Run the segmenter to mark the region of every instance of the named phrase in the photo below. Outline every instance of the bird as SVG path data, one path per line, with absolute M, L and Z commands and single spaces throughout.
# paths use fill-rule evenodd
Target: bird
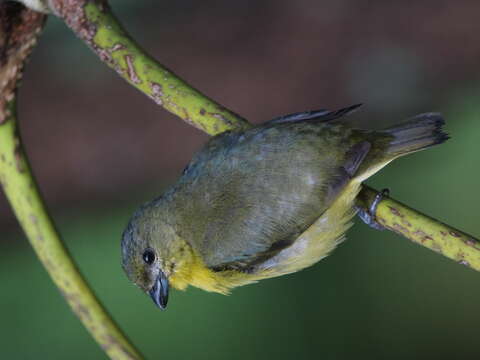
M 446 124 L 441 114 L 432 112 L 418 115 L 399 124 L 380 130 L 373 130 L 351 127 L 343 121 L 362 104 L 357 104 L 336 111 L 318 110 L 285 115 L 245 130 L 227 131 L 211 138 L 194 156 L 176 183 L 155 199 L 144 204 L 134 213 L 124 231 L 121 242 L 122 266 L 128 278 L 150 297 L 160 309 L 166 309 L 170 288 L 182 290 L 190 285 L 211 292 L 227 294 L 236 287 L 295 272 L 310 266 L 327 256 L 343 240 L 357 211 L 355 200 L 364 181 L 396 158 L 442 143 L 450 137 L 441 129 Z

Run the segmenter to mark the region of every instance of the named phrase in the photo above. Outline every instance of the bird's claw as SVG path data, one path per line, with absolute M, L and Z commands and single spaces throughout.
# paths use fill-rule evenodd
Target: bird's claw
M 385 188 L 380 192 L 377 193 L 373 201 L 368 209 L 361 207 L 357 206 L 358 215 L 363 222 L 369 226 L 375 229 L 380 231 L 386 228 L 380 224 L 376 219 L 376 212 L 378 205 L 383 198 L 384 197 L 389 195 L 389 189 Z

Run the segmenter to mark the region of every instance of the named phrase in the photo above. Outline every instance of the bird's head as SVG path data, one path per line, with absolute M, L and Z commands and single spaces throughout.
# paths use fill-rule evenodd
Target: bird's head
M 162 209 L 161 204 L 150 203 L 143 206 L 135 213 L 124 231 L 121 245 L 122 249 L 122 266 L 129 279 L 144 291 L 149 294 L 156 305 L 161 309 L 165 309 L 167 304 L 170 286 L 179 289 L 184 289 L 190 281 L 194 260 L 193 251 L 189 244 L 178 236 L 173 225 L 168 223 L 166 214 Z

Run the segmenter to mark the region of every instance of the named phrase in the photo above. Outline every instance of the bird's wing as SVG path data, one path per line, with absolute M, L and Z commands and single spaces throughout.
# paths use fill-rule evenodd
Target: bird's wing
M 359 108 L 363 104 L 356 104 L 351 106 L 334 111 L 325 110 L 325 109 L 290 114 L 275 118 L 267 122 L 266 124 L 275 124 L 287 122 L 294 122 L 308 120 L 318 120 L 327 122 L 335 120 L 340 118 L 353 112 Z
M 241 133 L 230 133 L 218 136 L 209 142 L 205 148 L 198 153 L 184 173 L 175 192 L 175 198 L 171 208 L 182 208 L 177 217 L 182 234 L 201 255 L 206 265 L 215 270 L 234 269 L 249 271 L 252 267 L 273 256 L 293 243 L 330 205 L 355 173 L 370 149 L 370 143 L 360 141 L 352 142 L 349 137 L 350 130 L 341 125 L 315 124 L 307 121 L 300 123 L 288 123 L 272 126 L 264 126 Z

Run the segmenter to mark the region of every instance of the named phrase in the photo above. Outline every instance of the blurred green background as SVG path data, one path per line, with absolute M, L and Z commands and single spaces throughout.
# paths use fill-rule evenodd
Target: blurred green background
M 478 328 L 480 321 L 480 275 L 394 234 L 372 230 L 359 222 L 348 232 L 348 240 L 324 261 L 302 272 L 237 289 L 229 297 L 193 290 L 172 292 L 168 310 L 161 313 L 146 296 L 128 282 L 121 269 L 119 243 L 122 230 L 134 208 L 162 192 L 176 177 L 207 137 L 161 109 L 117 77 L 91 54 L 59 20 L 51 18 L 27 69 L 19 97 L 22 134 L 41 187 L 68 246 L 100 298 L 139 348 L 151 359 L 292 359 L 406 359 L 467 359 L 479 357 Z M 286 113 L 317 108 L 335 108 L 361 102 L 366 105 L 350 119 L 364 127 L 384 127 L 420 112 L 439 111 L 445 114 L 452 139 L 442 146 L 397 160 L 368 182 L 378 188 L 389 187 L 394 198 L 467 232 L 480 237 L 478 215 L 479 191 L 480 83 L 479 2 L 465 0 L 408 2 L 392 1 L 205 1 L 181 0 L 173 2 L 112 0 L 114 9 L 132 35 L 152 54 L 199 89 L 255 123 Z M 104 359 L 104 355 L 66 305 L 34 255 L 1 194 L 0 203 L 0 284 L 0 359 Z

